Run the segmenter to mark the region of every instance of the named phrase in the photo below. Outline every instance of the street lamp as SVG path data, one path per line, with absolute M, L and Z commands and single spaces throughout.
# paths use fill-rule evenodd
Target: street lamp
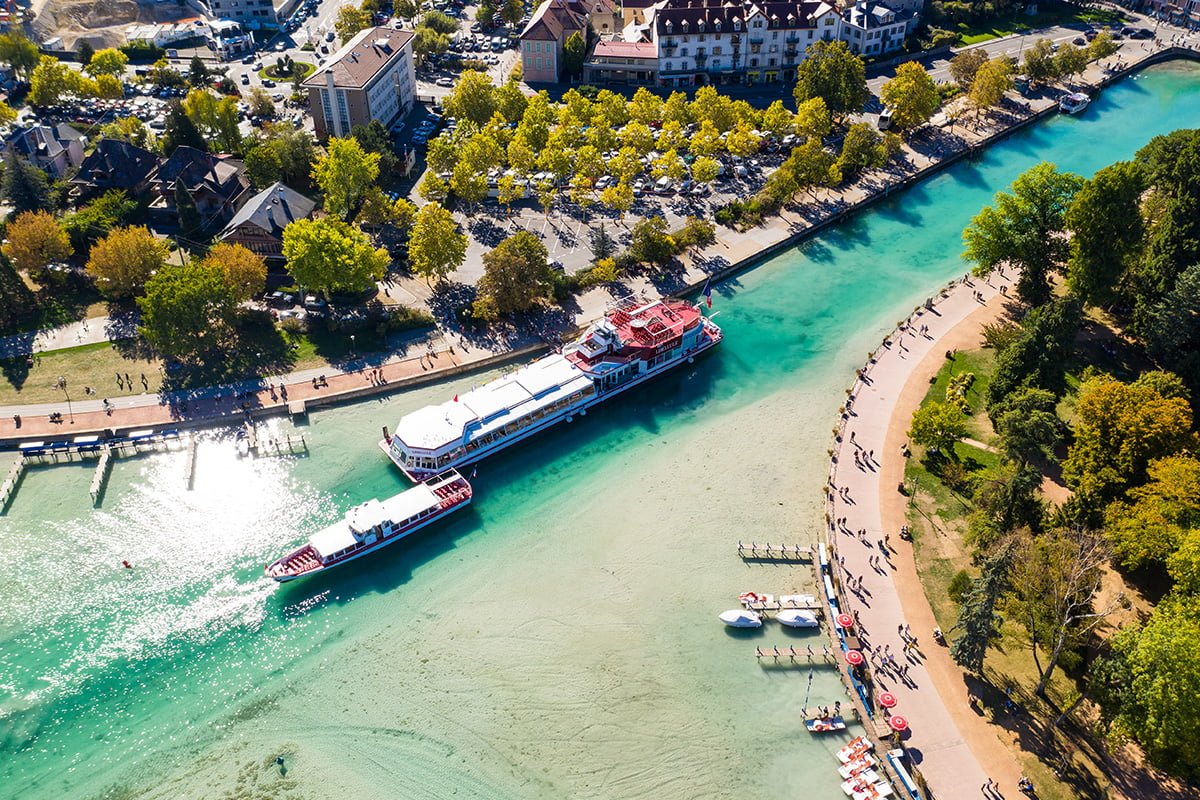
M 351 355 L 354 355 L 356 352 L 356 337 L 353 333 L 349 336 L 351 343 Z
M 63 376 L 58 376 L 53 387 L 63 391 L 67 402 L 71 424 L 74 424 L 73 411 L 70 398 L 67 389 L 67 379 Z

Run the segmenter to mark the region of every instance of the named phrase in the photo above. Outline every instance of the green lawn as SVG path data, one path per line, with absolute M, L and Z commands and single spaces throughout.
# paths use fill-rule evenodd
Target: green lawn
M 123 354 L 106 341 L 37 355 L 31 367 L 25 358 L 0 361 L 0 405 L 65 401 L 63 392 L 53 386 L 59 376 L 67 378 L 67 390 L 72 400 L 95 399 L 142 393 L 141 375 L 145 373 L 151 391 L 157 391 L 162 379 L 158 361 Z M 116 381 L 117 372 L 131 375 L 133 389 L 121 390 Z M 85 386 L 96 389 L 96 398 L 85 395 Z
M 1076 24 L 1108 24 L 1120 22 L 1120 18 L 1115 12 L 1105 9 L 1085 9 L 1070 5 L 1055 5 L 1032 16 L 1019 13 L 977 24 L 963 23 L 949 26 L 950 30 L 958 32 L 962 45 L 971 45 L 1017 33 L 1023 33 L 1057 25 Z

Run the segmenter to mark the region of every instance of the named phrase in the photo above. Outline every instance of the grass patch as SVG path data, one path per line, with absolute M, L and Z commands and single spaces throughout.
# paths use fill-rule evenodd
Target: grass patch
M 110 343 L 102 342 L 34 355 L 32 366 L 25 357 L 0 361 L 0 404 L 65 402 L 64 393 L 53 386 L 59 375 L 66 378 L 68 392 L 72 401 L 138 394 L 145 392 L 139 376 L 145 374 L 150 392 L 156 392 L 161 384 L 160 361 L 125 355 Z M 132 388 L 121 389 L 116 380 L 116 373 L 131 375 Z M 94 397 L 85 394 L 85 387 L 93 387 L 97 393 Z
M 1116 12 L 1105 9 L 1083 8 L 1067 4 L 1051 6 L 1032 16 L 1017 12 L 997 19 L 992 19 L 976 23 L 961 23 L 947 25 L 948 29 L 958 33 L 960 42 L 966 46 L 999 38 L 1017 33 L 1024 33 L 1048 27 L 1063 25 L 1111 24 L 1122 22 L 1121 18 Z
M 278 64 L 273 63 L 266 66 L 258 72 L 259 77 L 280 82 L 292 81 L 296 75 L 302 80 L 315 71 L 315 65 L 307 62 L 297 61 L 293 61 L 291 64 L 292 69 L 285 74 L 279 71 Z

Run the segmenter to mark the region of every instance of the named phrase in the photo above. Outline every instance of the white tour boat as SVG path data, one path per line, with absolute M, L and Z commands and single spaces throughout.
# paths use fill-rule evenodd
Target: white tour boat
M 758 613 L 743 609 L 735 609 L 723 612 L 719 615 L 719 619 L 725 624 L 730 627 L 737 628 L 758 628 L 762 626 L 762 618 Z
M 343 520 L 312 535 L 307 543 L 265 567 L 265 574 L 281 583 L 327 570 L 378 550 L 468 505 L 472 497 L 472 487 L 457 471 L 451 470 L 425 480 L 419 484 L 384 501 L 373 499 L 349 509 Z
M 1059 104 L 1061 111 L 1067 114 L 1072 115 L 1082 112 L 1090 103 L 1091 99 L 1087 94 L 1080 92 L 1075 92 L 1067 95 L 1060 99 Z
M 578 340 L 551 354 L 441 404 L 428 406 L 404 416 L 390 435 L 385 427 L 380 447 L 406 475 L 415 481 L 449 468 L 460 468 L 544 430 L 626 390 L 691 360 L 721 341 L 722 331 L 693 303 L 674 300 L 639 301 L 630 297 L 609 311 L 603 319 L 591 325 Z

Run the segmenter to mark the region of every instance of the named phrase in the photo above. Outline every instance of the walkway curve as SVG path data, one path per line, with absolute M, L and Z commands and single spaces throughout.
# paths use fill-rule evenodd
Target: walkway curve
M 960 671 L 949 658 L 947 650 L 932 643 L 933 615 L 918 578 L 910 546 L 899 539 L 898 530 L 904 519 L 904 501 L 897 488 L 903 477 L 904 459 L 901 450 L 912 414 L 944 360 L 946 350 L 977 345 L 980 327 L 1001 314 L 1003 277 L 997 274 L 987 279 L 958 280 L 929 300 L 885 339 L 851 389 L 831 461 L 827 500 L 828 536 L 837 564 L 833 567 L 843 608 L 858 614 L 871 661 L 877 663 L 886 645 L 898 664 L 908 663 L 909 686 L 876 668 L 871 671 L 878 689 L 892 692 L 900 700 L 894 712 L 907 717 L 912 731 L 904 743 L 934 795 L 943 798 L 975 797 L 988 777 L 999 779 L 1002 786 L 1014 786 L 1021 769 L 984 722 L 971 716 Z M 921 657 L 907 661 L 898 627 L 907 624 L 919 642 Z M 849 591 L 846 578 L 861 579 L 864 591 L 859 597 Z M 885 560 L 881 544 L 886 534 L 889 554 Z

